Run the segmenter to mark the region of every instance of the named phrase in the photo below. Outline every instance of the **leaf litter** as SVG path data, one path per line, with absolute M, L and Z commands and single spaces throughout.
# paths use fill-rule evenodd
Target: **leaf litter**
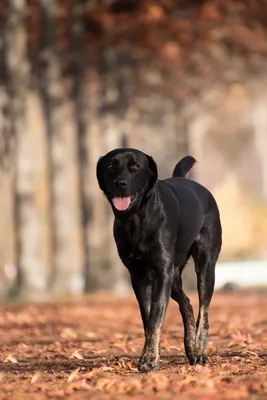
M 142 351 L 143 341 L 143 330 L 136 300 L 132 297 L 125 298 L 122 302 L 120 297 L 108 294 L 86 296 L 81 299 L 47 303 L 30 306 L 9 305 L 0 309 L 0 333 L 3 338 L 0 355 L 0 372 L 1 388 L 0 399 L 11 398 L 25 398 L 40 400 L 49 398 L 96 399 L 103 398 L 107 400 L 117 398 L 143 400 L 154 399 L 210 399 L 214 400 L 233 399 L 267 399 L 267 323 L 264 311 L 266 304 L 266 293 L 247 293 L 223 294 L 215 293 L 210 310 L 210 335 L 209 339 L 210 363 L 208 367 L 197 366 L 193 367 L 186 362 L 183 347 L 183 327 L 177 304 L 171 302 L 167 313 L 162 335 L 160 370 L 144 374 L 139 373 L 137 369 L 138 357 Z M 197 294 L 191 294 L 192 304 L 196 314 L 197 310 Z M 23 330 L 27 321 L 27 331 Z

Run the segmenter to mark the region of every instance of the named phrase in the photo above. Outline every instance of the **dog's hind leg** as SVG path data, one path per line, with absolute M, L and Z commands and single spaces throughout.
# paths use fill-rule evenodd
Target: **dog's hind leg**
M 196 327 L 196 349 L 197 363 L 204 365 L 208 364 L 207 342 L 209 325 L 208 318 L 209 305 L 214 291 L 215 275 L 215 266 L 221 247 L 221 235 L 220 226 L 217 225 L 218 229 L 215 233 L 212 234 L 211 224 L 205 224 L 201 232 L 199 237 L 192 247 L 192 254 L 195 264 L 195 268 L 197 276 L 197 283 L 199 299 L 199 312 Z
M 177 267 L 173 281 L 172 286 L 171 296 L 173 300 L 174 300 L 179 304 L 179 308 L 182 316 L 184 327 L 184 341 L 185 351 L 190 364 L 195 366 L 196 360 L 195 349 L 196 333 L 196 329 L 194 315 L 192 306 L 191 306 L 189 298 L 187 297 L 182 288 L 182 281 L 181 274 L 183 266 L 181 268 Z

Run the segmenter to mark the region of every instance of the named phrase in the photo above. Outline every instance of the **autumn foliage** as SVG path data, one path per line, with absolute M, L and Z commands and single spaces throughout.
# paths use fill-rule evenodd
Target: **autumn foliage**
M 2 307 L 0 314 L 1 349 L 0 358 L 1 399 L 12 398 L 16 399 L 29 398 L 41 400 L 49 398 L 96 399 L 132 398 L 137 399 L 251 399 L 264 399 L 267 395 L 266 373 L 267 351 L 267 335 L 265 314 L 266 294 L 215 294 L 210 311 L 210 334 L 209 341 L 210 367 L 191 367 L 185 361 L 183 345 L 183 329 L 179 312 L 174 301 L 170 304 L 163 332 L 161 351 L 161 371 L 144 374 L 138 373 L 136 365 L 143 343 L 143 335 L 140 316 L 135 299 L 112 297 L 105 295 L 96 295 L 81 299 L 36 305 L 18 305 Z M 197 306 L 197 296 L 191 295 L 193 306 Z

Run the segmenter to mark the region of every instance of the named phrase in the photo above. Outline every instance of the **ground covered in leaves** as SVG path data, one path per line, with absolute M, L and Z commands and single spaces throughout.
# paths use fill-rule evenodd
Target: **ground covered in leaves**
M 185 362 L 183 346 L 183 329 L 177 305 L 173 302 L 170 303 L 164 326 L 161 350 L 161 370 L 145 374 L 138 373 L 136 365 L 143 343 L 143 332 L 136 302 L 133 297 L 117 297 L 99 294 L 75 300 L 47 302 L 40 304 L 16 304 L 0 307 L 0 399 L 66 399 L 115 399 L 119 398 L 152 399 L 267 399 L 267 328 L 266 293 L 215 294 L 213 299 L 210 314 L 210 334 L 209 339 L 210 367 L 191 367 Z M 191 297 L 193 305 L 197 307 L 197 297 L 194 293 Z

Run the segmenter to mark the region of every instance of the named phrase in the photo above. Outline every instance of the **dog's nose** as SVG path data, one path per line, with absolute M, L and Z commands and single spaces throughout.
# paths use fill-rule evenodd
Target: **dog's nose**
M 122 188 L 126 188 L 127 184 L 128 184 L 127 180 L 118 180 L 117 183 L 118 186 Z

